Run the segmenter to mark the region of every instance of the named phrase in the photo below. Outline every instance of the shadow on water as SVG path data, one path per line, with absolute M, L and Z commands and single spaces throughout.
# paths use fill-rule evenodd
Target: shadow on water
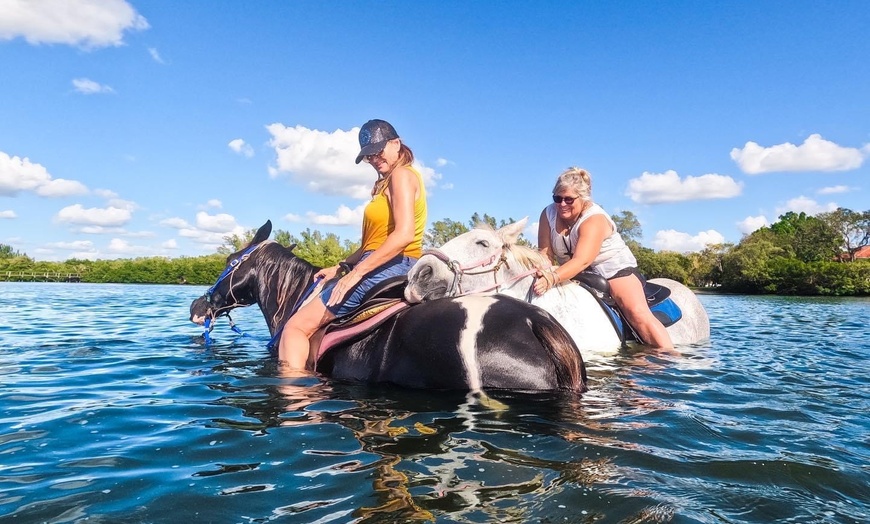
M 562 505 L 553 501 L 563 494 L 590 496 L 598 486 L 618 483 L 619 473 L 606 447 L 632 447 L 610 437 L 610 424 L 588 414 L 582 398 L 572 394 L 493 391 L 484 394 L 420 391 L 387 386 L 362 385 L 313 377 L 280 378 L 280 371 L 272 359 L 252 361 L 232 350 L 214 355 L 221 360 L 211 371 L 236 379 L 209 386 L 223 393 L 220 402 L 241 409 L 240 418 L 210 420 L 211 427 L 247 431 L 260 435 L 280 432 L 333 434 L 338 427 L 357 444 L 340 450 L 311 447 L 301 453 L 333 460 L 329 465 L 297 473 L 304 477 L 363 475 L 369 488 L 356 487 L 357 493 L 351 500 L 309 498 L 273 509 L 277 515 L 313 514 L 305 518 L 314 520 L 328 509 L 365 522 L 428 521 L 447 514 L 452 521 L 488 521 L 525 522 L 560 513 L 577 518 L 567 499 Z M 618 489 L 609 495 L 629 501 L 618 513 L 623 517 L 672 514 L 673 510 L 635 493 L 620 495 Z M 212 467 L 195 475 L 215 475 L 260 467 L 250 463 Z M 597 513 L 594 502 L 583 513 L 592 521 Z

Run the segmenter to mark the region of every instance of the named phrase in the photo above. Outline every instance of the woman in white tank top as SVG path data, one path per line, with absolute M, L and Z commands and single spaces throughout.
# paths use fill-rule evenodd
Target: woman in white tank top
M 577 168 L 570 168 L 558 176 L 553 192 L 553 204 L 548 205 L 541 213 L 539 224 L 538 241 L 539 250 L 546 258 L 559 264 L 543 271 L 533 287 L 539 296 L 561 281 L 570 279 L 587 269 L 601 275 L 609 281 L 612 295 L 629 322 L 645 344 L 655 347 L 672 347 L 672 342 L 665 328 L 649 309 L 644 294 L 636 259 L 621 237 L 613 221 L 605 211 L 591 200 L 591 177 L 587 171 Z

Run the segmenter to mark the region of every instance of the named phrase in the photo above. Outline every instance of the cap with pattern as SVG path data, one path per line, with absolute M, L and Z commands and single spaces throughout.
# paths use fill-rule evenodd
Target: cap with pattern
M 365 123 L 361 128 L 359 134 L 359 141 L 361 149 L 355 161 L 358 164 L 365 156 L 372 155 L 379 153 L 383 150 L 389 140 L 400 138 L 393 126 L 384 120 L 372 119 Z

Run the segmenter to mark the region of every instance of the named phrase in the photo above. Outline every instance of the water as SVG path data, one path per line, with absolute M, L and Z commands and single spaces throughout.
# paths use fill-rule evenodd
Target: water
M 217 344 L 204 348 L 199 328 L 187 322 L 187 307 L 204 287 L 2 283 L 0 310 L 0 522 L 552 522 L 867 522 L 870 518 L 870 402 L 867 395 L 870 300 L 722 296 L 702 295 L 714 331 L 710 343 L 686 349 L 680 355 L 626 350 L 610 365 L 590 369 L 591 391 L 581 398 L 552 394 L 499 394 L 491 400 L 306 378 L 282 378 L 263 348 L 269 337 L 259 311 L 252 308 L 233 315 L 249 336 L 238 338 L 223 321 L 213 333 Z

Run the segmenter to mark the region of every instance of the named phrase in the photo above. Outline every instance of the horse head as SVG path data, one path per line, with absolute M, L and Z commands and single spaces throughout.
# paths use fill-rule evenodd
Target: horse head
M 230 312 L 234 308 L 247 306 L 257 302 L 257 291 L 254 259 L 252 255 L 265 244 L 271 234 L 272 226 L 271 221 L 267 221 L 264 225 L 260 227 L 249 244 L 228 256 L 226 267 L 213 285 L 207 290 L 205 294 L 192 302 L 190 308 L 190 321 L 202 325 Z
M 485 224 L 479 226 L 452 239 L 439 248 L 427 250 L 409 272 L 405 298 L 410 302 L 419 302 L 438 298 L 478 293 L 502 293 L 522 298 L 528 293 L 535 267 L 546 263 L 536 251 L 517 244 L 517 239 L 528 223 L 526 218 L 496 230 Z

